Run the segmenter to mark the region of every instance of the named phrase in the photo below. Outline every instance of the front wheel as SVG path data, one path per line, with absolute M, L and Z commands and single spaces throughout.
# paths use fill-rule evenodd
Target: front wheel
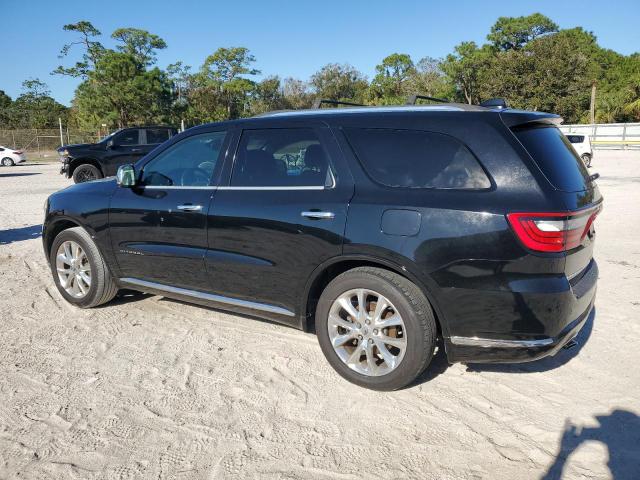
M 4 157 L 6 158 L 2 158 L 1 162 L 2 166 L 14 166 L 15 164 L 15 163 L 12 158 L 8 157 Z
M 370 389 L 387 391 L 402 388 L 416 379 L 432 360 L 437 335 L 436 322 L 431 306 L 425 296 L 416 285 L 400 275 L 383 269 L 371 267 L 359 267 L 343 273 L 330 282 L 321 295 L 316 312 L 316 329 L 320 345 L 327 360 L 340 375 L 351 382 Z
M 80 227 L 75 227 L 61 232 L 54 240 L 50 253 L 50 264 L 56 286 L 63 297 L 69 302 L 81 308 L 90 308 L 107 302 L 114 298 L 118 289 L 95 243 L 84 229 Z
M 592 156 L 586 153 L 582 155 L 581 158 L 583 162 L 586 167 L 591 167 Z
M 75 183 L 81 183 L 93 180 L 102 178 L 102 175 L 99 169 L 93 165 L 89 164 L 81 164 L 74 169 L 73 174 L 73 179 Z

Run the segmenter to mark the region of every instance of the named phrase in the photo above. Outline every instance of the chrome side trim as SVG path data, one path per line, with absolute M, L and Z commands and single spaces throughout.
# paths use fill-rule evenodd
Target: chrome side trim
M 452 344 L 462 346 L 469 346 L 485 348 L 531 348 L 548 346 L 554 343 L 553 338 L 548 338 L 536 340 L 510 340 L 490 339 L 474 337 L 451 336 L 450 340 Z
M 328 187 L 322 186 L 222 186 L 217 188 L 220 190 L 253 190 L 257 191 L 264 190 L 271 190 L 275 191 L 282 190 L 323 190 Z
M 146 287 L 152 289 L 166 292 L 200 299 L 213 302 L 277 314 L 291 317 L 295 316 L 294 312 L 277 306 L 243 300 L 181 288 L 133 278 L 119 278 L 120 282 L 141 287 Z
M 149 185 L 147 186 L 141 186 L 145 189 L 160 190 L 215 190 L 220 187 L 212 186 L 163 186 Z
M 317 186 L 265 186 L 261 187 L 257 186 L 144 186 L 145 189 L 164 190 L 191 190 L 195 189 L 200 190 L 236 190 L 240 191 L 245 190 L 258 191 L 262 190 L 278 191 L 305 190 L 324 190 L 333 187 Z

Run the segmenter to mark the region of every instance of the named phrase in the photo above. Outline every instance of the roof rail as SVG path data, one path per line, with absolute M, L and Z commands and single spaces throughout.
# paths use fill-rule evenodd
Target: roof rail
M 496 107 L 502 109 L 507 108 L 508 106 L 505 99 L 503 98 L 491 98 L 480 103 L 479 105 L 483 107 Z
M 313 109 L 317 109 L 321 108 L 321 105 L 325 104 L 336 105 L 359 106 L 366 106 L 366 105 L 358 103 L 354 103 L 350 102 L 334 100 L 324 99 L 317 99 L 314 103 L 312 107 Z
M 449 100 L 437 98 L 438 97 L 433 97 L 421 95 L 412 95 L 408 97 L 407 96 L 406 105 L 414 105 L 416 104 L 418 99 L 434 101 L 434 102 L 445 103 L 450 103 Z

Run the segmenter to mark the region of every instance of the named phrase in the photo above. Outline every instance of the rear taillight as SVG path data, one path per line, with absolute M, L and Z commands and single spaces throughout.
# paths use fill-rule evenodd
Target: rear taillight
M 18 155 L 20 155 L 24 152 L 21 150 L 15 150 L 14 153 Z
M 507 218 L 512 228 L 521 242 L 529 249 L 542 252 L 558 252 L 570 250 L 580 245 L 590 230 L 596 216 L 600 213 L 602 205 L 572 212 L 554 212 L 550 213 L 528 212 L 507 214 Z

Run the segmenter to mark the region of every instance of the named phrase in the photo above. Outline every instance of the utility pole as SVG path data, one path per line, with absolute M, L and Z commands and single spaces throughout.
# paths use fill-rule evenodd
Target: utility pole
M 592 125 L 595 124 L 595 111 L 596 89 L 596 83 L 595 79 L 592 83 L 591 93 L 590 108 L 590 122 Z
M 62 124 L 61 118 L 59 116 L 59 130 L 61 147 L 64 146 L 64 140 Z

